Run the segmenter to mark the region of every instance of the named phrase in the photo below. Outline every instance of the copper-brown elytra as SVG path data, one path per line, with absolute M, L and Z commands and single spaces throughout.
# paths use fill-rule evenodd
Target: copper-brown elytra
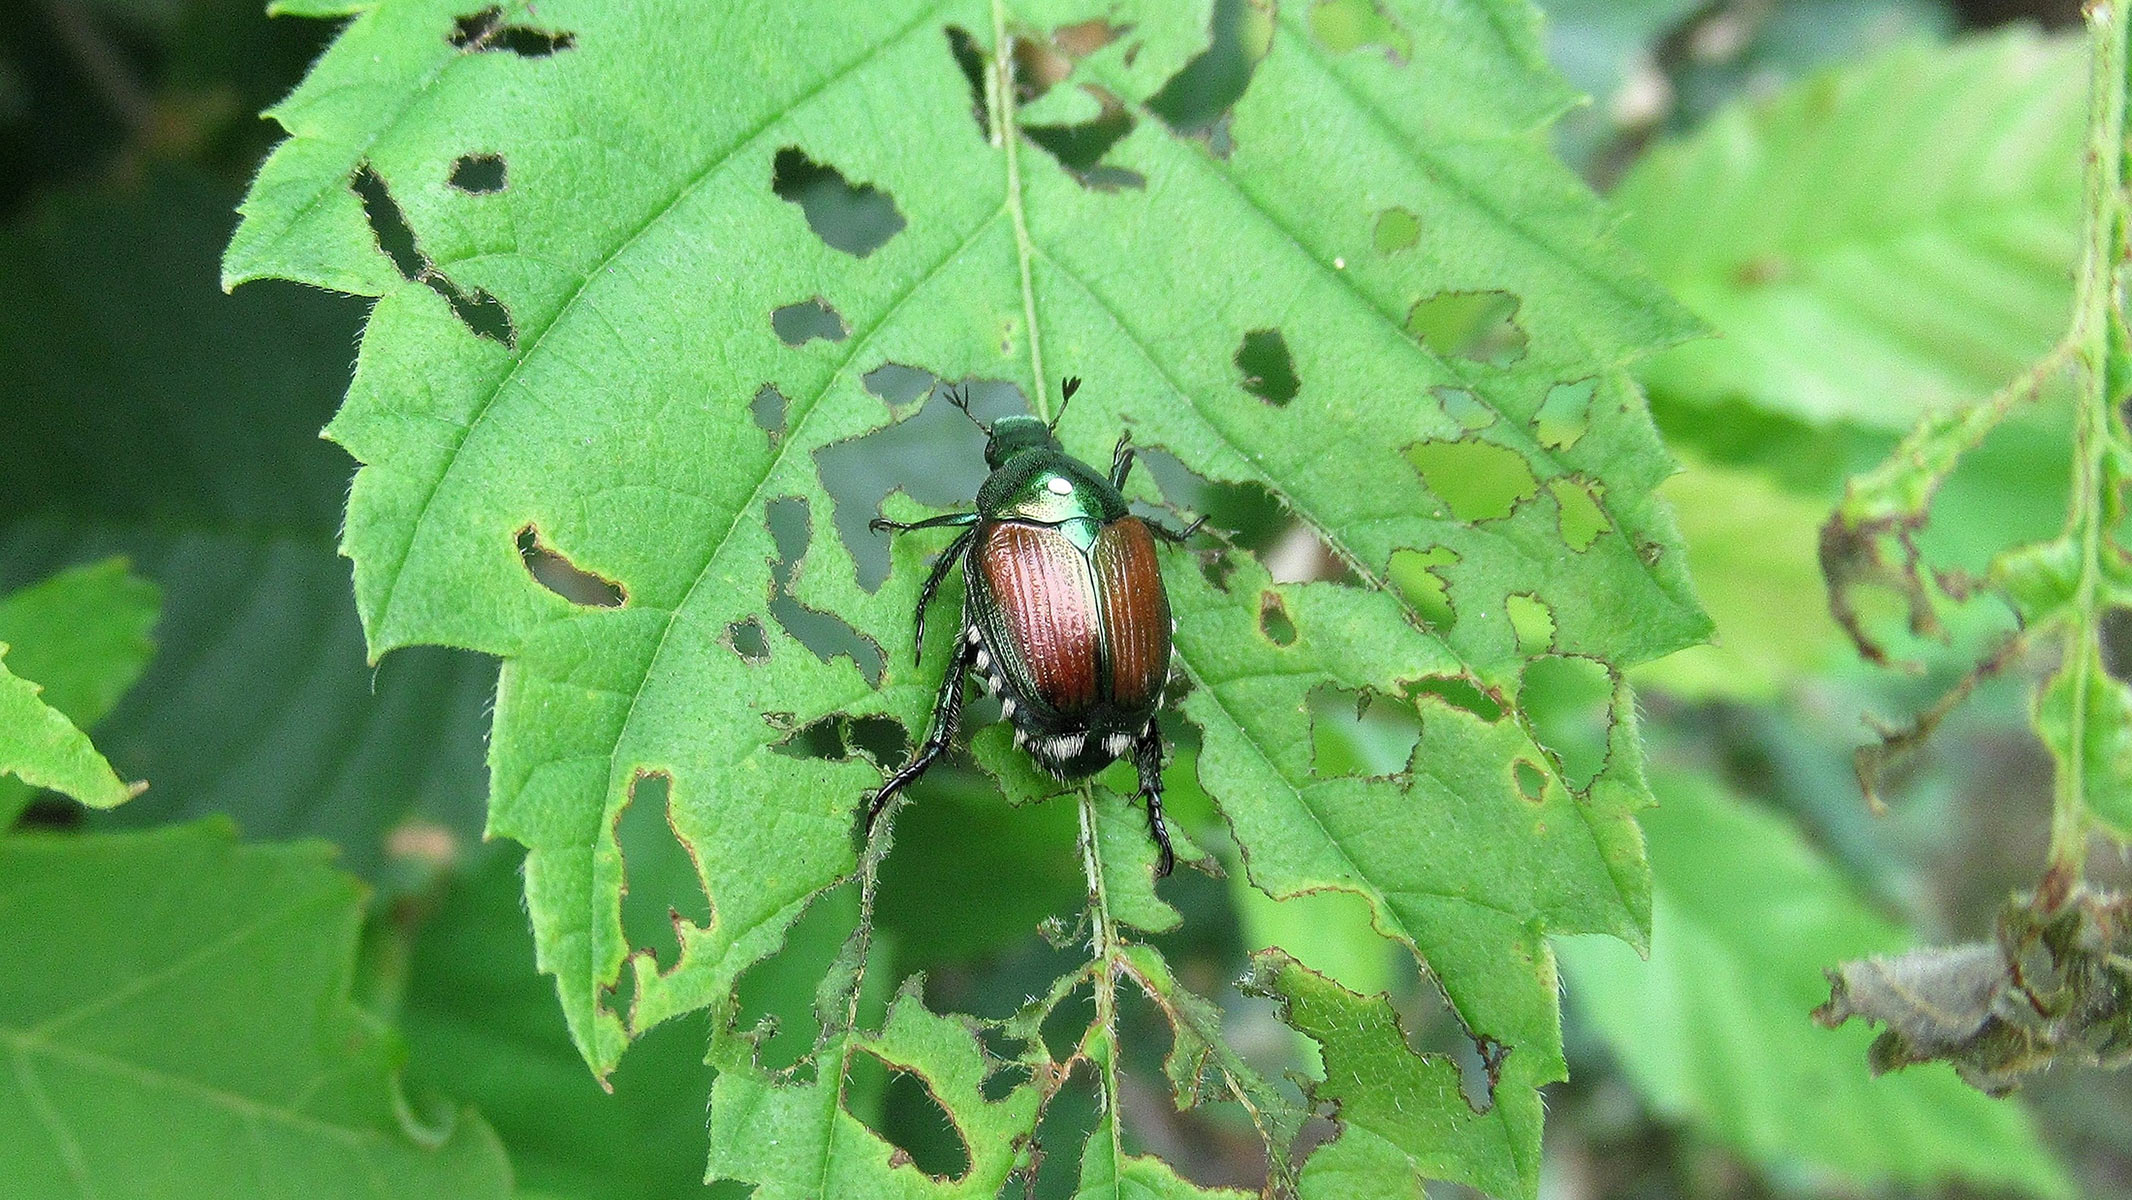
M 1170 873 L 1175 859 L 1161 809 L 1162 738 L 1156 718 L 1170 673 L 1173 623 L 1155 552 L 1155 538 L 1181 544 L 1200 523 L 1181 531 L 1133 515 L 1121 494 L 1135 455 L 1128 436 L 1120 436 L 1107 477 L 1065 452 L 1055 435 L 1056 423 L 1016 414 L 986 424 L 988 477 L 977 494 L 975 512 L 950 513 L 909 524 L 876 519 L 874 531 L 952 527 L 963 530 L 934 565 L 922 589 L 916 612 L 916 644 L 922 649 L 926 608 L 952 568 L 965 567 L 963 625 L 933 710 L 929 732 L 914 756 L 874 794 L 865 820 L 868 829 L 893 796 L 921 776 L 946 750 L 961 720 L 965 675 L 975 672 L 989 693 L 1001 696 L 1002 716 L 1015 726 L 1014 740 L 1061 781 L 1081 779 L 1128 755 L 1137 770 L 1153 839 L 1159 848 L 1158 876 Z M 951 387 L 945 397 L 968 415 L 968 393 Z M 1060 413 L 1079 386 L 1078 378 L 1065 380 Z

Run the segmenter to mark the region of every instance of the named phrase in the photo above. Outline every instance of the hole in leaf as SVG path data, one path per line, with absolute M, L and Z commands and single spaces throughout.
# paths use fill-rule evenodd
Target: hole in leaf
M 1085 990 L 1079 990 L 1062 1000 L 1046 1015 L 1039 1028 L 1039 1036 L 1048 1055 L 1053 1062 L 1064 1062 L 1070 1057 L 1096 1017 L 1093 996 Z
M 1508 517 L 1518 503 L 1535 495 L 1539 485 L 1525 459 L 1515 449 L 1480 440 L 1431 441 L 1409 445 L 1405 454 L 1421 474 L 1429 490 L 1446 504 L 1456 520 L 1469 524 Z
M 764 628 L 757 618 L 749 617 L 744 620 L 728 624 L 724 642 L 750 665 L 760 665 L 769 659 L 769 648 Z
M 661 969 L 670 969 L 678 959 L 681 945 L 677 922 L 686 921 L 700 929 L 709 927 L 712 911 L 692 852 L 671 821 L 671 777 L 664 772 L 639 770 L 631 782 L 627 798 L 615 821 L 616 844 L 623 857 L 622 919 L 625 938 L 632 947 L 650 950 Z
M 811 540 L 811 514 L 807 500 L 799 497 L 780 497 L 769 502 L 766 509 L 767 523 L 778 552 L 772 568 L 773 584 L 769 612 L 788 633 L 825 663 L 840 655 L 848 658 L 871 686 L 879 687 L 885 661 L 880 646 L 837 616 L 808 607 L 795 598 L 792 590 Z
M 771 745 L 771 751 L 790 758 L 838 761 L 847 760 L 850 756 L 844 737 L 842 714 L 830 714 L 793 730 L 782 740 Z
M 1520 654 L 1529 656 L 1544 653 L 1552 647 L 1555 631 L 1555 623 L 1552 610 L 1536 597 L 1524 594 L 1512 594 L 1505 598 L 1505 610 L 1511 624 Z
M 1242 372 L 1244 390 L 1277 407 L 1287 405 L 1298 393 L 1301 387 L 1284 336 L 1276 329 L 1262 329 L 1246 333 L 1235 355 L 1236 364 Z
M 1309 694 L 1308 705 L 1312 720 L 1313 774 L 1321 778 L 1356 777 L 1389 778 L 1407 771 L 1421 735 L 1421 718 L 1411 705 L 1368 689 L 1359 691 L 1332 686 L 1320 686 Z
M 1520 758 L 1512 762 L 1512 773 L 1517 789 L 1524 799 L 1535 804 L 1544 803 L 1547 780 L 1547 774 L 1542 768 L 1528 760 Z
M 1292 645 L 1296 639 L 1296 629 L 1279 593 L 1267 589 L 1261 593 L 1259 623 L 1262 634 L 1275 644 L 1284 647 Z
M 1518 698 L 1537 740 L 1558 758 L 1565 781 L 1578 790 L 1586 789 L 1604 768 L 1608 755 L 1615 681 L 1606 668 L 1592 659 L 1574 656 L 1548 656 L 1525 664 Z
M 1525 353 L 1527 337 L 1515 318 L 1521 300 L 1507 291 L 1444 292 L 1415 302 L 1404 326 L 1422 345 L 1441 355 L 1478 361 L 1499 366 L 1514 362 Z
M 472 52 L 506 52 L 528 58 L 545 57 L 572 48 L 575 34 L 507 23 L 501 6 L 492 6 L 474 14 L 458 18 L 448 42 L 456 48 Z
M 1543 446 L 1552 450 L 1568 450 L 1582 437 L 1588 425 L 1590 408 L 1599 382 L 1595 378 L 1568 383 L 1557 384 L 1550 388 L 1534 417 L 1534 427 L 1538 439 Z
M 812 339 L 819 338 L 833 343 L 843 341 L 850 333 L 839 313 L 822 298 L 818 296 L 809 300 L 778 307 L 772 314 L 773 330 L 787 346 L 798 347 Z
M 1135 121 L 1116 96 L 1101 87 L 1082 85 L 1084 91 L 1097 100 L 1101 110 L 1091 120 L 1069 125 L 1022 125 L 1021 132 L 1034 144 L 1048 152 L 1074 179 L 1086 187 L 1102 191 L 1145 187 L 1145 178 L 1136 171 L 1103 163 L 1104 156 L 1134 128 Z
M 431 263 L 417 246 L 414 233 L 379 175 L 366 163 L 357 168 L 350 185 L 360 201 L 377 242 L 403 277 L 411 281 L 422 281 L 431 269 Z
M 772 744 L 771 749 L 783 757 L 843 761 L 859 755 L 881 767 L 894 767 L 902 762 L 909 749 L 909 738 L 902 725 L 891 718 L 875 715 L 853 717 L 843 713 L 832 713 L 791 731 L 783 740 Z
M 381 178 L 366 162 L 358 167 L 349 184 L 360 202 L 378 244 L 404 278 L 425 285 L 445 300 L 454 314 L 474 335 L 495 341 L 509 349 L 515 347 L 515 332 L 505 305 L 483 288 L 469 294 L 437 268 L 419 248 L 414 233 Z
M 1467 388 L 1445 385 L 1431 387 L 1431 392 L 1441 403 L 1446 414 L 1468 431 L 1478 431 L 1494 423 L 1498 414 L 1474 392 Z
M 919 1074 L 886 1062 L 870 1051 L 851 1056 L 848 1092 L 881 1096 L 876 1120 L 854 1112 L 878 1136 L 892 1147 L 891 1166 L 911 1166 L 937 1181 L 952 1182 L 968 1174 L 971 1163 L 967 1142 L 927 1083 Z
M 1425 552 L 1405 547 L 1394 552 L 1389 562 L 1389 575 L 1409 604 L 1429 627 L 1440 634 L 1448 633 L 1455 623 L 1456 614 L 1448 596 L 1447 585 L 1440 569 L 1456 564 L 1461 557 L 1448 547 L 1433 547 Z
M 868 391 L 882 400 L 893 410 L 913 402 L 926 394 L 934 386 L 935 378 L 930 372 L 892 362 L 887 362 L 861 377 L 863 384 Z
M 945 31 L 952 57 L 969 85 L 972 96 L 972 110 L 980 136 L 990 138 L 989 110 L 985 80 L 986 66 L 986 54 L 969 32 L 960 26 L 946 26 Z
M 846 741 L 854 749 L 877 764 L 886 767 L 900 765 L 910 749 L 909 737 L 901 722 L 879 714 L 849 717 L 846 728 Z
M 626 600 L 626 591 L 621 585 L 577 566 L 542 540 L 536 525 L 529 523 L 517 533 L 516 543 L 522 562 L 530 576 L 543 588 L 575 605 L 607 608 L 620 607 Z
M 903 230 L 907 223 L 888 193 L 872 184 L 853 185 L 835 167 L 816 162 L 796 146 L 786 146 L 774 158 L 772 185 L 775 195 L 800 207 L 810 228 L 828 246 L 863 259 Z
M 1333 54 L 1343 54 L 1360 47 L 1372 45 L 1382 47 L 1391 61 L 1404 63 L 1411 54 L 1411 43 L 1405 31 L 1389 17 L 1375 0 L 1317 0 L 1310 11 L 1309 22 L 1313 36 Z
M 1600 535 L 1612 529 L 1611 521 L 1600 501 L 1603 491 L 1603 484 L 1574 476 L 1551 479 L 1548 488 L 1559 504 L 1561 537 L 1571 549 L 1580 552 L 1587 550 Z
M 749 403 L 752 420 L 768 435 L 770 443 L 774 448 L 785 433 L 789 401 L 774 384 L 764 383 Z
M 1394 207 L 1380 211 L 1373 230 L 1373 242 L 1378 252 L 1388 255 L 1411 248 L 1418 243 L 1421 230 L 1420 220 L 1415 214 L 1402 208 Z
M 888 497 L 899 490 L 923 507 L 941 511 L 968 507 L 989 472 L 983 458 L 985 434 L 937 391 L 917 411 L 904 419 L 858 437 L 826 445 L 814 451 L 819 478 L 832 503 L 832 523 L 851 556 L 858 585 L 870 592 L 877 590 L 890 571 L 891 536 L 870 531 L 868 521 L 883 515 Z M 1001 413 L 1027 411 L 1019 389 L 999 380 L 968 380 L 958 386 L 967 387 L 972 412 L 986 421 Z M 943 551 L 953 539 L 953 530 L 894 535 L 919 539 L 918 545 Z M 880 376 L 881 396 L 891 383 L 908 384 L 910 376 Z M 898 370 L 930 380 L 932 376 L 905 367 Z M 952 586 L 942 592 L 952 597 Z
M 1500 721 L 1505 708 L 1498 698 L 1482 688 L 1471 678 L 1464 676 L 1427 676 L 1412 682 L 1402 689 L 1403 695 L 1419 704 L 1420 697 L 1430 697 L 1475 716 L 1488 723 Z
M 503 191 L 507 183 L 506 160 L 499 154 L 468 154 L 455 160 L 448 182 L 453 188 L 473 194 L 488 194 Z
M 1147 106 L 1178 136 L 1205 139 L 1216 156 L 1226 157 L 1232 148 L 1228 130 L 1232 109 L 1246 91 L 1257 66 L 1269 49 L 1274 28 L 1270 0 L 1215 0 L 1209 48 L 1190 60 L 1147 101 Z
M 2132 681 L 2132 607 L 2114 606 L 2105 610 L 2099 624 L 2100 654 L 2106 673 L 2120 682 Z

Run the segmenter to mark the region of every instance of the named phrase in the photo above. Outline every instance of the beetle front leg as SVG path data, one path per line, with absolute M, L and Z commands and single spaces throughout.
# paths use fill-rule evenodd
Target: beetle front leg
M 895 794 L 916 781 L 948 748 L 959 725 L 964 696 L 965 676 L 973 664 L 978 647 L 973 637 L 958 638 L 956 651 L 950 663 L 932 712 L 928 735 L 912 759 L 887 780 L 872 798 L 865 820 L 864 832 L 869 836 L 876 820 Z
M 1171 544 L 1182 545 L 1207 522 L 1207 517 L 1202 515 L 1182 530 L 1173 529 L 1159 521 L 1143 518 L 1143 522 L 1155 536 Z
M 1109 479 L 1111 485 L 1122 493 L 1129 473 L 1135 458 L 1135 450 L 1130 441 L 1130 432 L 1122 433 L 1114 449 L 1113 462 L 1110 470 Z
M 959 536 L 935 562 L 922 588 L 915 612 L 914 631 L 914 663 L 921 661 L 927 610 L 947 574 L 966 553 L 978 531 L 973 527 Z
M 1162 789 L 1161 774 L 1164 747 L 1161 735 L 1155 722 L 1151 719 L 1134 744 L 1133 760 L 1140 779 L 1140 790 L 1146 804 L 1151 836 L 1158 846 L 1159 854 L 1155 875 L 1158 879 L 1168 876 L 1174 868 L 1175 856 L 1164 818 L 1161 800 Z
M 947 526 L 966 527 L 976 525 L 980 514 L 957 512 L 938 515 L 915 522 L 900 522 L 877 517 L 869 521 L 869 529 L 876 533 L 889 531 L 900 532 Z

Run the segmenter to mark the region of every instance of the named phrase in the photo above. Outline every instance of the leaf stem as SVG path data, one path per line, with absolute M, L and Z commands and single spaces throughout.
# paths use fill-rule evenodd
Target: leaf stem
M 994 43 L 993 68 L 988 86 L 994 123 L 992 138 L 1003 147 L 1007 173 L 1006 202 L 1015 236 L 1031 375 L 1030 407 L 1034 415 L 1047 422 L 1051 420 L 1033 287 L 1033 246 L 1028 230 L 1022 193 L 1015 106 L 1013 43 L 1007 32 L 1004 0 L 992 0 Z
M 2100 602 L 2105 528 L 2112 508 L 2107 459 L 2112 443 L 2112 360 L 2116 270 L 2125 230 L 2124 154 L 2127 11 L 2123 4 L 2104 2 L 2088 6 L 2092 68 L 2086 169 L 2085 226 L 2074 313 L 2073 341 L 2083 368 L 2077 400 L 2074 475 L 2068 530 L 2079 546 L 2078 574 L 2064 669 L 2070 677 L 2070 752 L 2062 756 L 2055 780 L 2050 850 L 2051 873 L 2073 881 L 2082 873 L 2086 849 L 2086 757 L 2092 673 L 2100 667 Z
M 1088 883 L 1091 918 L 1092 990 L 1096 1012 L 1095 1021 L 1084 1039 L 1083 1052 L 1094 1062 L 1101 1081 L 1101 1110 L 1107 1117 L 1113 1163 L 1112 1179 L 1122 1178 L 1124 1156 L 1117 1073 L 1119 1050 L 1116 985 L 1123 947 L 1109 909 L 1095 822 L 1093 786 L 1083 782 L 1078 793 L 1079 833 L 1084 869 Z

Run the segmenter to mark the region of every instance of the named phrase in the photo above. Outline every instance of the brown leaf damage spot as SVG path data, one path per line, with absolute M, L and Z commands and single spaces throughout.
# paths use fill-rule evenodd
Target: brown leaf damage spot
M 515 329 L 505 304 L 483 288 L 468 292 L 439 269 L 420 248 L 414 233 L 380 175 L 366 162 L 358 166 L 350 182 L 380 248 L 407 280 L 425 285 L 445 300 L 453 314 L 476 336 L 497 342 L 507 349 L 515 348 Z
M 581 568 L 544 541 L 536 525 L 529 522 L 517 532 L 516 543 L 523 565 L 534 581 L 548 591 L 576 606 L 611 608 L 623 606 L 627 598 L 626 589 L 619 583 Z

